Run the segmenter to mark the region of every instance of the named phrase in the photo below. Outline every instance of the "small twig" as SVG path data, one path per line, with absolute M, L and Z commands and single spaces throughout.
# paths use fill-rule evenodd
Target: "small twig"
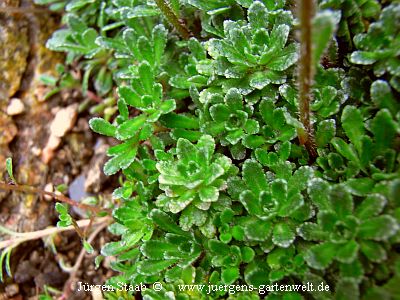
M 74 265 L 71 269 L 69 278 L 66 282 L 64 286 L 64 291 L 61 297 L 59 298 L 60 300 L 67 299 L 71 291 L 71 285 L 75 279 L 76 275 L 83 260 L 86 252 L 87 251 L 83 248 L 82 248 Z M 91 243 L 95 238 L 102 230 L 108 226 L 108 222 L 102 224 L 95 229 L 88 238 L 86 242 Z
M 41 230 L 32 232 L 20 233 L 15 233 L 11 231 L 6 228 L 2 227 L 0 231 L 3 231 L 9 235 L 18 236 L 17 238 L 7 240 L 3 241 L 0 241 L 0 249 L 3 249 L 9 246 L 13 245 L 17 246 L 19 244 L 24 242 L 41 238 L 57 233 L 68 231 L 75 230 L 75 227 L 71 225 L 72 226 L 57 228 L 59 227 L 54 227 L 48 228 Z M 95 225 L 96 224 L 104 224 L 108 225 L 112 218 L 108 216 L 106 217 L 99 218 L 93 222 L 89 219 L 80 220 L 76 222 L 79 228 L 85 228 L 91 224 Z
M 189 39 L 192 35 L 182 20 L 178 19 L 178 18 L 169 5 L 165 0 L 155 0 L 156 4 L 163 14 L 167 19 L 177 30 L 181 36 L 185 39 Z
M 298 133 L 300 143 L 306 147 L 311 159 L 315 159 L 317 155 L 314 136 L 313 127 L 310 120 L 310 103 L 312 99 L 312 87 L 314 75 L 314 67 L 312 61 L 312 20 L 315 8 L 314 0 L 299 0 L 300 37 L 300 41 L 301 45 L 300 50 L 299 73 L 299 100 L 300 120 L 304 127 L 305 131 L 301 130 Z
M 57 200 L 79 208 L 85 210 L 90 211 L 96 214 L 103 212 L 110 214 L 111 212 L 110 210 L 98 208 L 99 207 L 92 206 L 75 201 L 61 194 L 60 195 L 52 192 L 44 191 L 34 187 L 25 185 L 9 184 L 3 183 L 5 182 L 0 182 L 0 189 L 5 190 L 9 190 L 28 193 L 38 194 L 44 196 L 49 196 Z

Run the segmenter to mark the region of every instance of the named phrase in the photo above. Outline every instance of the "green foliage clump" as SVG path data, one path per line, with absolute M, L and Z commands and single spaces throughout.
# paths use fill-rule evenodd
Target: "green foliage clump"
M 96 116 L 89 121 L 92 131 L 115 139 L 117 143 L 108 149 L 109 160 L 104 167 L 106 175 L 119 174 L 121 186 L 114 191 L 115 207 L 113 211 L 114 222 L 108 229 L 120 238 L 105 245 L 100 254 L 117 258 L 110 266 L 120 274 L 108 280 L 111 285 L 120 282 L 131 284 L 163 282 L 163 289 L 157 293 L 149 288 L 141 294 L 146 299 L 261 299 L 257 290 L 230 294 L 226 291 L 179 290 L 181 284 L 247 285 L 257 287 L 268 284 L 326 283 L 330 291 L 269 292 L 268 299 L 396 299 L 400 287 L 399 227 L 400 223 L 399 90 L 399 4 L 374 1 L 320 1 L 312 26 L 313 55 L 308 63 L 316 70 L 310 92 L 311 124 L 315 131 L 315 160 L 303 146 L 299 132 L 304 132 L 305 126 L 297 117 L 301 112 L 298 86 L 302 79 L 297 72 L 297 65 L 303 63 L 294 28 L 299 26 L 290 1 L 215 1 L 187 0 L 156 1 L 126 0 L 100 1 L 71 0 L 62 2 L 66 5 L 65 28 L 56 31 L 47 46 L 53 50 L 67 52 L 67 61 L 77 63 L 84 72 L 81 85 L 84 91 L 93 90 L 102 97 L 115 99 L 115 116 Z

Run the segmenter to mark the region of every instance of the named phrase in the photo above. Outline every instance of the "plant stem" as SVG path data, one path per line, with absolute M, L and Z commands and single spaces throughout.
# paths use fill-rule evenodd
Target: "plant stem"
M 21 233 L 17 233 L 19 237 L 3 241 L 0 241 L 0 249 L 2 249 L 12 245 L 17 245 L 21 243 L 26 241 L 33 240 L 41 238 L 57 233 L 65 231 L 75 230 L 76 228 L 72 226 L 57 228 L 59 227 L 55 227 L 47 228 L 42 230 L 31 232 Z M 105 217 L 99 218 L 93 222 L 89 219 L 80 220 L 76 222 L 79 228 L 84 228 L 90 225 L 103 224 L 107 224 L 113 219 L 109 216 Z M 0 230 L 6 232 L 7 234 L 14 235 L 14 233 L 7 229 L 3 227 Z
M 312 21 L 315 9 L 315 5 L 313 0 L 299 0 L 299 13 L 298 11 L 300 22 L 300 41 L 301 45 L 300 50 L 299 73 L 299 100 L 300 120 L 304 127 L 304 130 L 299 130 L 298 133 L 300 143 L 305 146 L 310 156 L 310 158 L 314 160 L 317 156 L 314 136 L 313 127 L 310 121 L 310 103 L 312 99 L 312 87 L 314 75 L 314 66 L 312 60 Z
M 184 39 L 188 39 L 190 38 L 192 34 L 191 33 L 186 27 L 183 21 L 179 19 L 178 18 L 169 5 L 166 1 L 167 0 L 155 0 L 156 4 L 163 14 L 172 25 L 176 28 L 179 33 Z
M 64 285 L 63 294 L 60 298 L 64 299 L 68 299 L 71 293 L 71 284 L 75 281 L 76 275 L 79 269 L 80 265 L 81 265 L 86 253 L 86 249 L 82 248 L 75 263 L 71 269 L 69 278 Z M 95 238 L 103 229 L 107 227 L 108 223 L 103 223 L 94 230 L 91 234 L 87 240 L 88 243 L 91 243 Z
M 9 190 L 28 193 L 38 194 L 44 196 L 49 196 L 57 200 L 79 208 L 85 210 L 90 211 L 96 214 L 103 212 L 110 214 L 110 211 L 106 209 L 102 209 L 97 207 L 84 204 L 73 200 L 63 195 L 58 194 L 51 192 L 44 191 L 34 187 L 25 185 L 9 184 L 3 183 L 5 182 L 0 182 L 0 189 L 5 190 Z

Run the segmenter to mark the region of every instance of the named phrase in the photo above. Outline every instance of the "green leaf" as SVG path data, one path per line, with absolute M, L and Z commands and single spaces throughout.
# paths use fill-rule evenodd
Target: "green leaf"
M 365 220 L 371 217 L 377 216 L 381 213 L 387 202 L 385 197 L 379 194 L 371 194 L 366 197 L 356 209 L 355 212 L 355 216 L 356 216 L 361 220 Z
M 93 118 L 89 120 L 89 125 L 92 130 L 97 133 L 107 136 L 115 137 L 117 129 L 116 127 L 112 125 L 107 121 L 101 118 Z
M 358 252 L 359 246 L 356 241 L 352 240 L 344 244 L 337 250 L 336 257 L 337 260 L 343 263 L 350 263 L 356 259 Z
M 88 254 L 91 254 L 95 251 L 94 250 L 91 244 L 85 240 L 83 242 L 83 246 L 85 250 Z
M 389 111 L 384 109 L 378 112 L 374 118 L 371 123 L 371 131 L 373 132 L 376 143 L 377 151 L 381 151 L 385 149 L 390 148 L 394 141 L 394 139 L 397 134 L 397 127 Z
M 380 263 L 387 259 L 387 254 L 385 248 L 380 244 L 376 242 L 367 240 L 364 240 L 360 242 L 361 252 L 371 261 L 376 263 Z
M 210 239 L 209 241 L 208 239 L 208 247 L 209 247 L 211 252 L 216 254 L 223 255 L 228 255 L 230 252 L 230 247 L 224 243 L 218 240 L 214 239 Z
M 130 119 L 124 122 L 120 125 L 118 127 L 116 133 L 117 138 L 121 140 L 125 140 L 130 138 L 136 135 L 141 127 L 143 126 L 146 121 L 146 116 L 143 114 L 131 119 Z
M 344 108 L 341 119 L 343 127 L 345 131 L 351 142 L 352 142 L 360 154 L 361 151 L 361 137 L 365 134 L 364 123 L 362 115 L 360 110 L 354 106 L 349 106 L 349 105 Z
M 212 186 L 207 186 L 209 187 L 204 187 L 199 190 L 199 196 L 201 201 L 206 202 L 213 202 L 217 201 L 219 196 L 219 192 L 218 189 Z
M 168 251 L 179 251 L 178 246 L 170 243 L 158 240 L 149 240 L 151 241 L 146 241 L 140 248 L 140 252 L 147 257 L 152 260 L 161 260 L 165 259 L 165 253 Z
M 169 128 L 175 128 L 194 129 L 199 129 L 199 121 L 198 119 L 188 115 L 169 113 L 169 114 L 161 116 L 159 120 L 163 125 Z
M 254 1 L 248 10 L 248 19 L 250 24 L 253 29 L 266 28 L 268 27 L 268 12 L 266 8 L 262 2 L 258 1 Z
M 162 114 L 166 114 L 176 109 L 176 105 L 175 100 L 171 99 L 170 99 L 162 102 L 160 106 L 160 111 L 161 109 Z
M 215 148 L 215 142 L 213 138 L 211 136 L 207 135 L 203 135 L 199 140 L 196 146 L 199 151 L 199 152 L 206 161 L 211 161 Z
M 261 206 L 257 197 L 255 197 L 254 193 L 248 190 L 246 190 L 241 193 L 240 192 L 240 197 L 239 199 L 240 201 L 248 212 L 249 214 L 256 215 L 262 215 L 263 212 Z
M 370 89 L 371 98 L 374 103 L 378 106 L 378 108 L 384 109 L 385 108 L 387 109 L 394 115 L 399 111 L 400 107 L 400 105 L 392 93 L 389 85 L 386 81 L 380 80 L 376 80 L 378 81 L 373 82 Z
M 368 65 L 370 65 L 376 62 L 378 59 L 374 52 L 360 51 L 356 51 L 352 53 L 350 57 L 350 61 L 355 64 Z
M 246 247 L 241 247 L 241 251 L 242 261 L 245 263 L 249 263 L 253 260 L 255 256 L 255 252 L 251 247 L 245 246 Z
M 140 261 L 137 265 L 137 269 L 139 273 L 148 276 L 159 274 L 164 270 L 177 262 L 176 258 L 175 260 L 148 260 Z
M 138 69 L 141 82 L 143 87 L 145 91 L 148 95 L 152 95 L 153 91 L 154 79 L 154 75 L 152 69 L 150 65 L 146 60 L 139 65 L 139 69 Z
M 225 104 L 215 104 L 217 105 L 213 105 L 210 109 L 210 114 L 214 121 L 220 122 L 224 122 L 225 121 L 229 118 L 230 112 L 228 108 Z
M 288 224 L 286 223 L 277 223 L 279 224 L 275 224 L 272 235 L 272 240 L 275 245 L 285 248 L 289 247 L 293 242 L 295 238 L 295 234 Z
M 325 181 L 319 178 L 315 178 L 311 180 L 310 180 L 308 184 L 308 188 L 307 190 L 314 205 L 315 204 L 319 209 L 320 210 L 330 210 L 331 206 L 329 196 L 331 188 L 331 186 Z
M 347 144 L 343 139 L 336 137 L 334 137 L 331 141 L 331 143 L 340 154 L 344 157 L 351 161 L 358 163 L 359 161 L 357 154 L 351 144 Z
M 120 98 L 121 98 L 129 105 L 137 108 L 143 106 L 140 95 L 135 91 L 131 88 L 127 86 L 120 86 L 119 88 L 118 86 L 117 92 Z
M 339 279 L 336 286 L 335 297 L 336 300 L 358 299 L 360 299 L 359 287 L 357 281 L 352 278 L 346 278 L 342 279 Z
M 386 240 L 395 234 L 399 229 L 399 225 L 396 220 L 392 216 L 386 215 L 383 215 L 365 220 L 361 222 L 357 236 L 363 239 L 369 239 L 378 241 L 382 241 Z
M 13 181 L 13 182 L 17 182 L 16 181 L 14 177 L 13 173 L 12 158 L 10 157 L 9 156 L 6 160 L 6 169 L 8 174 Z
M 282 203 L 286 200 L 288 191 L 288 185 L 286 180 L 282 179 L 275 179 L 271 184 L 271 190 L 273 198 L 275 198 L 278 202 Z
M 291 44 L 285 48 L 281 51 L 280 50 L 279 55 L 274 55 L 273 60 L 272 58 L 271 62 L 267 63 L 267 67 L 275 71 L 283 71 L 285 70 L 294 64 L 298 59 L 298 45 L 296 44 Z
M 298 235 L 302 237 L 304 240 L 311 241 L 320 241 L 325 239 L 326 234 L 319 225 L 314 223 L 308 222 L 304 222 L 298 229 L 297 231 Z
M 318 12 L 313 21 L 313 33 L 312 37 L 313 49 L 313 56 L 312 60 L 315 66 L 318 64 L 320 60 L 322 55 L 327 47 L 331 41 L 337 24 L 340 19 L 340 15 L 337 14 L 337 12 L 330 10 L 326 10 L 324 11 Z
M 159 24 L 159 25 L 155 26 L 152 31 L 153 40 L 154 54 L 155 62 L 158 66 L 159 65 L 161 61 L 167 41 L 167 31 L 163 25 Z
M 346 186 L 342 184 L 337 184 L 330 189 L 330 198 L 332 207 L 339 217 L 344 217 L 348 215 L 352 214 L 353 208 L 354 207 L 353 198 Z
M 266 180 L 264 171 L 262 169 L 261 165 L 254 160 L 246 160 L 243 165 L 242 174 L 243 172 L 243 177 L 249 187 L 255 194 L 255 195 L 259 195 L 262 191 L 266 191 L 268 188 Z
M 255 220 L 248 223 L 245 228 L 246 237 L 251 240 L 262 241 L 264 241 L 268 239 L 271 234 L 272 230 L 272 223 L 268 221 Z
M 238 267 L 229 267 L 231 268 L 224 269 L 221 274 L 221 278 L 223 283 L 229 285 L 235 282 L 239 277 L 239 272 Z
M 337 252 L 338 246 L 330 242 L 327 242 L 313 246 L 309 248 L 305 256 L 305 259 L 308 265 L 313 268 L 322 270 L 327 268 L 332 262 Z
M 352 178 L 345 182 L 345 183 L 349 190 L 353 195 L 359 196 L 363 196 L 368 194 L 373 190 L 374 184 L 375 184 L 373 180 L 369 178 Z
M 150 218 L 162 229 L 166 232 L 169 232 L 185 236 L 190 236 L 188 232 L 183 231 L 170 216 L 158 209 L 153 209 L 150 213 Z

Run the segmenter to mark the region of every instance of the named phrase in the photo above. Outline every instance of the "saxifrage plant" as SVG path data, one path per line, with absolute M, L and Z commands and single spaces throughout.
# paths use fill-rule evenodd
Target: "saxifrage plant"
M 399 225 L 400 221 L 399 96 L 399 4 L 395 1 L 319 1 L 318 5 L 310 0 L 299 1 L 299 11 L 295 11 L 293 2 L 277 1 L 123 0 L 102 1 L 69 0 L 45 2 L 66 4 L 65 28 L 56 32 L 47 44 L 51 50 L 68 52 L 68 62 L 78 62 L 85 72 L 82 88 L 93 87 L 100 96 L 118 98 L 116 115 L 109 121 L 100 116 L 89 120 L 92 131 L 115 138 L 120 143 L 108 149 L 110 159 L 103 168 L 107 175 L 119 173 L 121 185 L 113 194 L 116 204 L 113 213 L 115 221 L 108 229 L 121 240 L 108 243 L 101 251 L 102 255 L 117 257 L 110 266 L 121 274 L 108 280 L 111 285 L 120 282 L 131 284 L 163 282 L 163 290 L 156 292 L 150 289 L 142 292 L 143 299 L 261 299 L 257 291 L 230 294 L 226 291 L 183 291 L 178 288 L 180 284 L 241 284 L 259 286 L 263 284 L 324 282 L 331 287 L 327 292 L 271 292 L 266 299 L 395 299 L 400 292 Z

